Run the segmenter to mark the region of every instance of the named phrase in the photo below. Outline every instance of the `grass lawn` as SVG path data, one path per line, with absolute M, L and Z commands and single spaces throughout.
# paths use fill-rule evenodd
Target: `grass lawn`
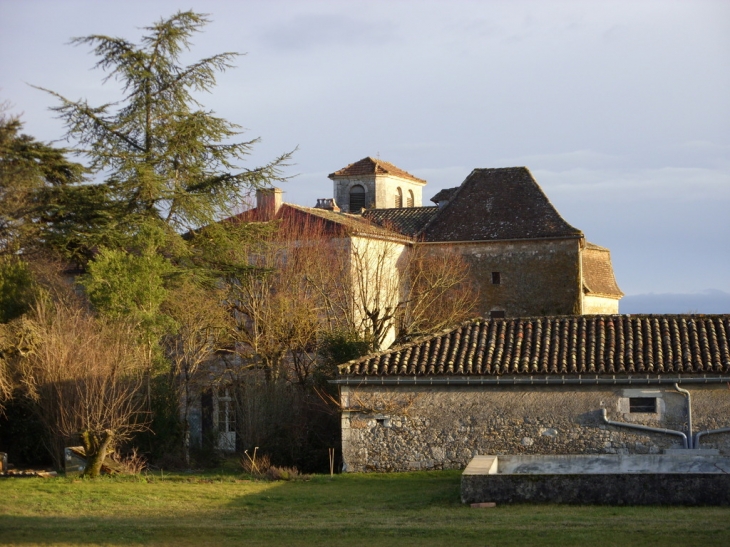
M 131 478 L 104 478 L 96 480 L 48 479 L 0 479 L 0 545 L 226 545 L 355 546 L 404 545 L 422 546 L 599 545 L 677 545 L 730 546 L 730 508 L 707 507 L 613 507 L 526 505 L 502 506 L 495 509 L 472 509 L 459 502 L 459 472 L 425 472 L 417 473 L 317 476 L 306 482 L 259 482 L 228 475 L 174 475 L 143 480 Z

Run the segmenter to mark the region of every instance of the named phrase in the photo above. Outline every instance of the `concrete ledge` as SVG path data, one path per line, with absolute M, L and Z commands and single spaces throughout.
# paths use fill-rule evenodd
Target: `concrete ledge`
M 480 503 L 487 500 L 497 503 L 552 503 L 575 504 L 635 505 L 730 505 L 730 474 L 688 474 L 672 473 L 668 474 L 582 474 L 542 475 L 462 475 L 461 484 L 462 502 L 468 504 Z

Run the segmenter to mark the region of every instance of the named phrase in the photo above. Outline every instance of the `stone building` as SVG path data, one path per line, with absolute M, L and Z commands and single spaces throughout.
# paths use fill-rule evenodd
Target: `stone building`
M 343 364 L 338 380 L 342 410 L 342 451 L 346 471 L 381 471 L 462 468 L 477 454 L 655 454 L 668 449 L 713 449 L 730 456 L 730 316 L 641 316 L 597 315 L 475 320 L 430 337 Z
M 552 205 L 527 168 L 475 169 L 460 186 L 440 191 L 431 200 L 435 205 L 423 206 L 422 195 L 426 182 L 386 161 L 367 157 L 328 175 L 333 182 L 333 198 L 319 198 L 313 208 L 285 203 L 281 189 L 271 188 L 258 190 L 256 207 L 238 216 L 239 221 L 262 221 L 296 218 L 317 220 L 338 241 L 337 246 L 349 252 L 352 263 L 376 256 L 389 266 L 387 270 L 363 267 L 354 270 L 365 272 L 355 283 L 368 290 L 358 290 L 359 298 L 379 300 L 380 307 L 396 307 L 409 296 L 395 290 L 409 252 L 417 245 L 437 252 L 446 246 L 460 253 L 469 264 L 480 295 L 473 314 L 491 317 L 618 313 L 618 302 L 623 294 L 615 282 L 609 250 L 587 242 L 583 233 L 566 222 Z M 198 404 L 190 418 L 197 423 L 193 430 L 200 431 L 204 413 Z M 395 328 L 391 327 L 382 340 L 380 347 L 389 347 L 395 339 Z M 217 409 L 224 408 L 214 396 L 209 402 L 212 416 L 225 416 Z M 230 431 L 230 426 L 222 422 L 217 425 L 220 431 Z M 234 442 L 227 438 L 226 443 L 231 447 Z
M 366 158 L 331 174 L 336 203 L 361 203 L 352 189 L 363 188 L 369 207 L 362 212 L 363 219 L 412 239 L 413 243 L 435 248 L 449 246 L 461 253 L 469 262 L 480 290 L 479 316 L 512 317 L 543 315 L 618 313 L 618 303 L 623 294 L 616 283 L 609 250 L 587 242 L 583 233 L 566 222 L 550 202 L 527 168 L 475 169 L 460 186 L 440 191 L 432 200 L 436 206 L 420 207 L 422 189 L 425 182 L 386 162 Z M 400 195 L 413 192 L 413 201 L 402 202 Z

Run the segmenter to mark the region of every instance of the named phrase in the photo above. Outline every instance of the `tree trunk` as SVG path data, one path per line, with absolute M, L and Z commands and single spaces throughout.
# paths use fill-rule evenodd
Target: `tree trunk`
M 87 431 L 82 432 L 81 436 L 87 462 L 83 475 L 92 478 L 99 476 L 101 468 L 114 437 L 113 431 L 109 430 L 98 433 Z

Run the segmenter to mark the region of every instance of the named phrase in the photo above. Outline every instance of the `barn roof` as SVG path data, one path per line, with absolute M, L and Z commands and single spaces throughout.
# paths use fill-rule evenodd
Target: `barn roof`
M 566 316 L 501 319 L 476 319 L 430 337 L 351 361 L 340 366 L 340 375 L 351 377 L 377 377 L 494 376 L 626 375 L 639 374 L 656 376 L 664 374 L 685 375 L 730 374 L 730 315 L 597 315 L 593 316 Z

